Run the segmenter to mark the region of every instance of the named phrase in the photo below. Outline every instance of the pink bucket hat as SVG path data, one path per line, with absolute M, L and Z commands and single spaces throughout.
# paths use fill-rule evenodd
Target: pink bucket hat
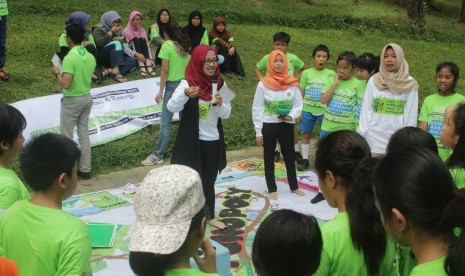
M 137 216 L 129 246 L 129 251 L 136 252 L 148 252 L 158 254 L 169 254 L 178 250 L 186 239 L 192 218 L 205 206 L 205 199 L 201 182 L 199 175 L 196 171 L 186 166 L 180 165 L 170 165 L 151 170 L 145 177 L 134 198 L 134 209 Z

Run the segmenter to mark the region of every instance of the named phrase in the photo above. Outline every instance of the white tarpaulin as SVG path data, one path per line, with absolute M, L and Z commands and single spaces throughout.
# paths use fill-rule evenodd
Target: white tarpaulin
M 138 131 L 150 124 L 158 124 L 161 113 L 162 104 L 156 104 L 154 99 L 156 94 L 159 90 L 159 78 L 146 79 L 133 81 L 90 89 L 93 100 L 93 105 L 89 120 L 89 130 L 91 145 L 94 146 L 99 145 L 122 138 Z M 12 105 L 19 109 L 26 118 L 27 122 L 27 126 L 23 133 L 27 142 L 33 136 L 48 132 L 60 133 L 60 102 L 63 94 L 56 94 L 54 95 L 45 96 L 24 100 L 15 103 Z M 178 114 L 175 114 L 173 120 L 179 120 Z M 77 141 L 77 133 L 74 136 Z

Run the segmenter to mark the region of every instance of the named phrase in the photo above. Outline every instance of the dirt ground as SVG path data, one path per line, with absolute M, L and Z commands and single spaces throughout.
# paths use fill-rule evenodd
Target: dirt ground
M 74 194 L 81 194 L 115 188 L 123 186 L 128 183 L 140 183 L 143 179 L 147 172 L 159 166 L 141 166 L 133 168 L 96 176 L 89 180 L 79 180 L 78 186 Z M 262 158 L 263 154 L 263 150 L 262 147 L 252 147 L 250 148 L 227 152 L 227 161 L 232 162 L 255 157 Z M 314 162 L 314 151 L 312 150 L 309 157 L 312 165 Z M 161 166 L 169 164 L 169 160 L 165 159 L 165 163 Z

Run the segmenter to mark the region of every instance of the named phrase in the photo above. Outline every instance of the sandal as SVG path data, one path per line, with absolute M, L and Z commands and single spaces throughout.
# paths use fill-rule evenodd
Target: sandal
M 143 65 L 139 65 L 138 67 L 139 71 L 142 76 L 148 76 L 148 71 L 147 71 L 145 66 Z
M 4 81 L 8 81 L 9 79 L 8 75 L 7 75 L 3 69 L 0 69 L 0 80 Z
M 113 75 L 113 79 L 119 83 L 124 83 L 128 81 L 123 75 L 119 74 L 115 75 Z
M 100 74 L 94 73 L 92 76 L 92 80 L 97 84 L 98 84 L 102 81 L 99 75 Z
M 151 76 L 156 76 L 156 72 L 154 70 L 152 66 L 147 66 L 146 69 L 147 73 Z
M 97 80 L 95 80 L 96 84 L 98 84 L 102 82 L 103 82 L 103 81 L 107 76 L 111 75 L 111 69 L 103 69 L 100 73 L 96 74 L 97 76 Z

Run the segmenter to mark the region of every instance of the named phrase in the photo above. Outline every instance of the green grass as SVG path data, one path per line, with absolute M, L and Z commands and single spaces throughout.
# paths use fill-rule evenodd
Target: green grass
M 255 140 L 251 116 L 251 105 L 257 82 L 252 70 L 260 58 L 271 50 L 272 36 L 277 31 L 289 32 L 292 37 L 289 50 L 301 58 L 311 67 L 311 52 L 314 46 L 321 43 L 328 45 L 331 51 L 329 67 L 334 69 L 336 56 L 344 50 L 352 50 L 357 54 L 372 52 L 378 55 L 385 43 L 396 42 L 403 47 L 410 67 L 411 75 L 417 79 L 420 85 L 420 104 L 427 95 L 435 92 L 435 77 L 434 68 L 437 63 L 447 60 L 454 61 L 465 70 L 465 58 L 462 51 L 465 40 L 464 25 L 456 23 L 460 9 L 460 1 L 448 0 L 434 0 L 434 9 L 427 13 L 427 26 L 422 29 L 415 28 L 407 18 L 405 9 L 378 1 L 361 0 L 359 6 L 353 6 L 350 0 L 314 0 L 307 4 L 303 0 L 290 1 L 266 0 L 244 1 L 235 0 L 225 1 L 219 6 L 217 1 L 210 0 L 180 1 L 152 1 L 147 0 L 131 1 L 89 1 L 83 6 L 81 1 L 65 0 L 52 2 L 44 0 L 24 0 L 10 3 L 10 14 L 8 18 L 7 64 L 5 68 L 11 77 L 10 83 L 0 83 L 1 96 L 3 100 L 10 102 L 57 93 L 61 90 L 51 72 L 51 58 L 58 49 L 58 36 L 69 13 L 75 10 L 85 10 L 92 15 L 91 25 L 98 23 L 101 15 L 110 6 L 121 14 L 124 22 L 133 8 L 139 9 L 145 15 L 144 24 L 147 28 L 154 20 L 157 10 L 162 7 L 169 8 L 174 18 L 184 25 L 191 10 L 198 9 L 204 13 L 204 26 L 210 28 L 214 16 L 225 16 L 229 23 L 228 28 L 234 33 L 246 72 L 246 78 L 242 81 L 226 79 L 229 86 L 237 95 L 231 116 L 224 124 L 228 149 L 237 149 L 254 145 Z M 136 166 L 153 149 L 158 133 L 158 126 L 153 126 L 123 139 L 92 149 L 94 173 L 102 173 Z M 463 94 L 465 83 L 462 77 L 457 90 Z M 129 75 L 128 79 L 139 79 L 139 74 L 135 71 Z M 114 84 L 113 80 L 109 79 L 103 84 Z M 167 152 L 171 152 L 174 138 Z M 176 123 L 172 133 L 176 133 Z

